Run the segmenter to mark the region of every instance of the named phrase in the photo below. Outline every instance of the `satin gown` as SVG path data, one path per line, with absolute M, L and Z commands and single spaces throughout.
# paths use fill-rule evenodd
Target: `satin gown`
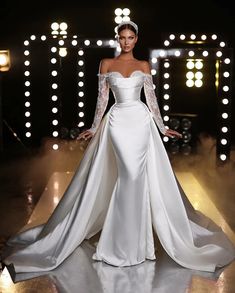
M 194 209 L 185 195 L 173 171 L 167 154 L 158 131 L 157 126 L 161 132 L 165 134 L 166 129 L 162 121 L 155 94 L 151 75 L 136 70 L 128 77 L 124 77 L 118 72 L 110 72 L 106 74 L 99 74 L 99 91 L 94 119 L 91 129 L 95 133 L 88 146 L 71 182 L 61 200 L 47 223 L 28 230 L 10 238 L 7 244 L 15 250 L 3 260 L 5 264 L 13 264 L 16 272 L 36 272 L 52 270 L 60 264 L 81 244 L 84 239 L 88 239 L 101 230 L 101 234 L 95 252 L 91 258 L 95 261 L 103 261 L 114 266 L 131 266 L 143 262 L 147 259 L 154 260 L 156 256 L 156 247 L 154 247 L 153 233 L 155 232 L 168 255 L 177 263 L 187 268 L 211 272 L 215 271 L 216 267 L 221 267 L 231 262 L 235 257 L 235 247 L 222 230 L 207 217 Z M 115 102 L 108 112 L 103 116 L 107 104 L 110 87 L 114 95 Z M 141 101 L 140 96 L 143 86 L 145 94 L 147 105 Z

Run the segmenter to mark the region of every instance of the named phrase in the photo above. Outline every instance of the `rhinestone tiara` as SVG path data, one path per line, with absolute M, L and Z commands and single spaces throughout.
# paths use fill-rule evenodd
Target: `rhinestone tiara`
M 116 35 L 117 33 L 118 35 L 118 30 L 122 25 L 129 24 L 135 28 L 136 32 L 137 35 L 138 33 L 138 28 L 137 24 L 132 21 L 122 21 L 122 22 L 118 24 L 115 28 Z

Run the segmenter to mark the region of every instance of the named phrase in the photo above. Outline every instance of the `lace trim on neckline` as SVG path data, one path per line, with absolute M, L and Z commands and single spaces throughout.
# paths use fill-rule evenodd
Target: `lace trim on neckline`
M 139 70 L 135 70 L 127 77 L 123 76 L 123 74 L 118 71 L 110 71 L 106 73 L 99 73 L 96 75 L 101 76 L 109 76 L 110 74 L 117 73 L 119 75 L 120 75 L 121 78 L 127 79 L 133 77 L 135 73 L 139 72 L 143 74 L 144 75 L 149 76 L 153 76 L 150 74 L 142 72 L 144 71 Z

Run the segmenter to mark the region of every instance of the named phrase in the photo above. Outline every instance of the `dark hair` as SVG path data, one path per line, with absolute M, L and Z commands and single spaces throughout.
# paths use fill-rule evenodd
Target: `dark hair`
M 134 32 L 136 36 L 137 34 L 137 32 L 135 28 L 130 24 L 124 24 L 120 26 L 117 31 L 118 33 L 119 34 L 122 30 L 127 29 L 128 29 Z

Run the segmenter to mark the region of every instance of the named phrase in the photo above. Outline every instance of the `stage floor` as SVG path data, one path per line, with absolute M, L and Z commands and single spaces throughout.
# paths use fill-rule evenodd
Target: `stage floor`
M 121 268 L 114 267 L 98 261 L 93 261 L 91 257 L 95 250 L 95 244 L 98 240 L 99 234 L 88 240 L 84 241 L 64 263 L 55 270 L 48 273 L 17 274 L 14 284 L 9 273 L 5 267 L 0 277 L 0 292 L 5 293 L 48 292 L 84 293 L 88 292 L 95 293 L 107 292 L 124 293 L 169 293 L 179 293 L 183 292 L 194 293 L 211 292 L 230 293 L 235 292 L 235 262 L 223 269 L 214 273 L 201 272 L 187 269 L 180 266 L 170 259 L 159 245 L 156 262 L 148 260 L 139 265 Z M 193 206 L 214 220 L 226 233 L 235 245 L 235 237 L 234 212 L 235 208 L 234 187 L 234 166 L 230 164 L 218 170 L 211 161 L 200 160 L 200 162 L 191 158 L 178 161 L 173 158 L 172 163 L 177 176 Z M 28 211 L 29 217 L 25 216 L 27 222 L 23 229 L 45 222 L 59 201 L 71 179 L 74 171 L 53 171 L 35 206 L 31 206 Z M 32 194 L 27 193 L 27 205 L 33 201 Z M 2 235 L 7 235 L 6 231 L 1 231 Z M 13 220 L 8 226 L 15 224 Z M 16 206 L 16 210 L 21 208 Z

